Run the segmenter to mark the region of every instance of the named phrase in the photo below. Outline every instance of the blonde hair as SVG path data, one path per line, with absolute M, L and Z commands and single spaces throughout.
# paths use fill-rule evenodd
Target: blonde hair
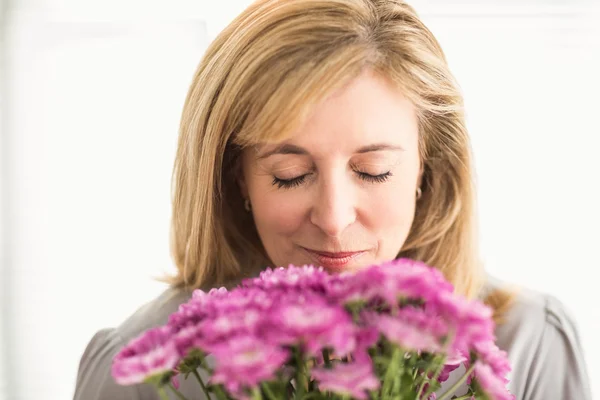
M 477 246 L 473 170 L 468 133 L 465 124 L 462 95 L 449 69 L 439 43 L 410 6 L 399 0 L 258 0 L 221 32 L 208 48 L 195 74 L 184 105 L 173 175 L 172 253 L 178 272 L 170 281 L 174 286 L 192 288 L 209 287 L 249 275 L 269 264 L 251 218 L 243 209 L 243 201 L 235 179 L 238 156 L 245 146 L 283 139 L 299 126 L 313 107 L 366 68 L 370 68 L 393 82 L 416 106 L 420 123 L 420 148 L 423 167 L 422 196 L 418 203 L 411 231 L 399 255 L 423 261 L 440 269 L 454 285 L 457 292 L 471 298 L 479 295 L 484 279 Z

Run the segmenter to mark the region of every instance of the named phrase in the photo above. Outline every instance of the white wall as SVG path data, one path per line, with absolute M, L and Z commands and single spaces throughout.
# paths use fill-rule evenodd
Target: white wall
M 145 300 L 154 296 L 161 288 L 151 277 L 170 270 L 168 243 L 170 176 L 177 135 L 179 115 L 194 68 L 206 45 L 206 31 L 203 21 L 180 16 L 148 15 L 123 19 L 92 15 L 75 15 L 56 10 L 17 9 L 11 16 L 8 56 L 9 70 L 8 147 L 5 151 L 10 171 L 4 194 L 10 206 L 10 231 L 6 236 L 11 262 L 8 276 L 10 293 L 7 320 L 10 325 L 5 348 L 10 358 L 7 369 L 10 385 L 4 399 L 71 399 L 78 360 L 85 345 L 99 327 L 116 325 Z
M 2 320 L 6 335 L 0 329 L 0 400 L 62 399 L 71 397 L 79 356 L 93 333 L 101 327 L 114 326 L 162 289 L 151 277 L 171 269 L 168 246 L 170 172 L 175 148 L 179 116 L 191 75 L 207 43 L 249 0 L 230 0 L 220 8 L 206 1 L 176 1 L 166 10 L 158 2 L 114 1 L 85 3 L 65 0 L 28 0 L 15 3 L 9 13 L 6 94 L 9 100 L 0 116 L 6 130 L 0 145 L 6 179 L 0 181 L 1 198 L 10 211 L 1 215 L 6 263 L 0 267 Z M 598 12 L 592 2 L 530 3 L 491 1 L 459 5 L 425 0 L 413 2 L 444 47 L 450 63 L 464 89 L 479 178 L 483 248 L 489 270 L 501 278 L 551 293 L 563 300 L 578 319 L 592 377 L 600 378 L 600 348 L 595 338 L 600 336 L 600 313 L 595 280 L 600 263 L 596 253 L 600 220 L 598 183 L 600 131 L 596 123 L 600 85 L 600 37 Z M 9 358 L 2 366 L 2 350 Z
M 4 193 L 5 183 L 5 177 L 7 173 L 5 159 L 1 156 L 6 153 L 5 144 L 5 127 L 6 117 L 5 113 L 6 93 L 4 89 L 5 77 L 5 59 L 4 55 L 5 43 L 3 32 L 4 22 L 6 15 L 6 5 L 0 2 L 0 399 L 3 399 L 3 393 L 7 393 L 7 355 L 5 350 L 6 338 L 6 331 L 8 327 L 7 321 L 4 317 L 8 310 L 8 299 L 6 291 L 6 273 L 8 266 L 7 258 L 5 250 L 5 234 L 6 230 L 5 205 L 6 205 Z

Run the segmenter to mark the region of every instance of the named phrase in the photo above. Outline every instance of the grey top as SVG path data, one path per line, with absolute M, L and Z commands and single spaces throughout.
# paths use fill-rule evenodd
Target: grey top
M 506 316 L 504 323 L 496 328 L 497 345 L 508 352 L 512 370 L 509 376 L 509 390 L 520 400 L 545 400 L 564 399 L 591 400 L 590 388 L 582 349 L 575 322 L 562 304 L 553 296 L 528 290 L 520 290 L 512 307 Z M 190 298 L 190 293 L 169 288 L 157 298 L 143 306 L 118 327 L 101 330 L 94 335 L 81 357 L 74 396 L 74 400 L 159 400 L 156 390 L 150 385 L 119 386 L 114 382 L 110 372 L 113 357 L 127 342 L 149 328 L 166 324 L 169 315 Z M 180 390 L 190 400 L 206 400 L 194 379 L 182 380 Z M 464 369 L 456 369 L 439 393 L 449 387 L 464 373 Z M 464 395 L 464 387 L 454 394 Z M 487 287 L 500 285 L 495 280 Z

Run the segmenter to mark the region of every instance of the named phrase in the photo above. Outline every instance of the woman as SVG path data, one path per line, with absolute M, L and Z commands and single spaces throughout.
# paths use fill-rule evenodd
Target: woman
M 517 399 L 590 399 L 589 387 L 575 325 L 558 301 L 550 296 L 524 291 L 511 294 L 484 275 L 478 258 L 472 164 L 461 96 L 437 41 L 408 5 L 398 0 L 258 0 L 229 25 L 209 47 L 195 75 L 184 106 L 175 167 L 172 227 L 172 252 L 178 270 L 164 294 L 135 313 L 119 327 L 98 332 L 87 347 L 80 364 L 75 400 L 156 399 L 152 386 L 118 387 L 110 376 L 111 359 L 124 344 L 148 328 L 165 323 L 169 314 L 189 298 L 191 289 L 232 285 L 270 265 L 318 264 L 331 271 L 350 270 L 402 256 L 421 260 L 440 269 L 462 295 L 482 298 L 494 308 L 499 324 L 497 332 L 499 346 L 507 351 L 513 367 L 510 386 Z M 190 398 L 201 398 L 193 382 L 182 382 L 182 392 Z

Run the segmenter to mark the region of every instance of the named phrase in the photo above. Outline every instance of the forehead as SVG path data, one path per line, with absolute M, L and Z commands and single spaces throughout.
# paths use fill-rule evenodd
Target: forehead
M 263 143 L 258 146 L 259 152 L 267 152 L 290 143 L 289 154 L 295 154 L 291 150 L 295 145 L 316 153 L 323 152 L 352 151 L 367 146 L 385 144 L 401 147 L 410 147 L 417 140 L 418 130 L 418 120 L 414 105 L 390 81 L 368 71 L 359 76 L 315 106 L 302 124 L 285 139 L 269 144 Z

